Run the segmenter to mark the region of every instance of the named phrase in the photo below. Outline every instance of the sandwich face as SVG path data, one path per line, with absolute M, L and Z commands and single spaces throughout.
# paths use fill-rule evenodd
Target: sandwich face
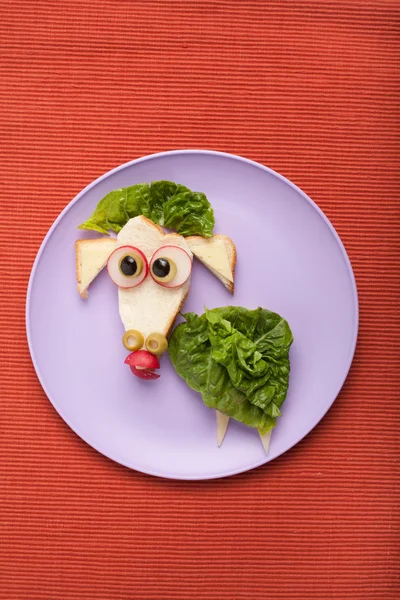
M 117 239 L 117 248 L 134 247 L 141 251 L 147 259 L 150 272 L 140 285 L 130 288 L 118 287 L 120 317 L 126 330 L 137 330 L 141 332 L 145 340 L 148 335 L 155 332 L 159 333 L 167 337 L 171 329 L 176 316 L 180 310 L 187 296 L 190 285 L 190 271 L 184 283 L 177 287 L 165 287 L 161 281 L 153 278 L 151 260 L 155 255 L 168 257 L 175 253 L 174 248 L 180 248 L 192 259 L 192 253 L 184 238 L 177 234 L 165 234 L 162 228 L 158 226 L 144 216 L 139 216 L 130 220 L 119 233 Z M 177 277 L 181 274 L 184 278 L 186 274 L 179 272 L 187 268 L 186 261 L 182 266 L 176 258 L 177 268 Z

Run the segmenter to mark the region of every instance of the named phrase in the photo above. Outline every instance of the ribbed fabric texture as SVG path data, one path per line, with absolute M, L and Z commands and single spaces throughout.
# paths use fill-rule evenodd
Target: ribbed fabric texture
M 0 118 L 1 142 L 0 432 L 0 598 L 7 600 L 280 600 L 394 600 L 400 597 L 399 568 L 399 189 L 399 53 L 400 7 L 398 1 L 130 0 L 48 0 L 9 2 L 0 2 L 1 52 Z M 175 148 L 209 148 L 240 154 L 272 167 L 295 182 L 315 200 L 334 224 L 348 251 L 356 275 L 360 304 L 360 334 L 355 360 L 343 390 L 326 417 L 307 438 L 282 457 L 257 470 L 228 479 L 201 483 L 162 481 L 117 466 L 82 442 L 57 415 L 38 383 L 27 348 L 24 317 L 26 289 L 31 266 L 44 235 L 60 211 L 89 182 L 115 166 L 145 154 Z

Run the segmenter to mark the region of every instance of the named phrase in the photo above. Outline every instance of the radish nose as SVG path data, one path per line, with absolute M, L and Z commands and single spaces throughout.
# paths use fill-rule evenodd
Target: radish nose
M 128 364 L 133 374 L 140 379 L 149 380 L 159 379 L 160 375 L 154 371 L 159 368 L 160 364 L 158 358 L 154 355 L 145 350 L 139 350 L 133 352 L 127 356 L 124 362 Z
M 126 358 L 124 363 L 137 368 L 142 369 L 160 369 L 160 364 L 158 358 L 154 355 L 145 350 L 140 350 L 130 353 Z

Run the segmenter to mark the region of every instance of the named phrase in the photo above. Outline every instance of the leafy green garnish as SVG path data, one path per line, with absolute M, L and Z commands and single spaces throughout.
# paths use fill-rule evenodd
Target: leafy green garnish
M 286 397 L 288 388 L 290 367 L 289 352 L 293 337 L 288 323 L 277 314 L 262 308 L 251 310 L 240 307 L 229 306 L 206 311 L 201 317 L 192 312 L 184 315 L 186 322 L 177 326 L 173 332 L 169 344 L 169 355 L 177 372 L 191 388 L 201 393 L 203 400 L 206 405 L 250 426 L 258 428 L 261 433 L 265 433 L 276 426 L 276 418 L 281 415 L 280 408 Z
M 119 232 L 129 219 L 140 215 L 144 215 L 156 223 L 167 228 L 175 230 L 183 236 L 198 235 L 211 238 L 215 222 L 213 210 L 205 194 L 198 192 L 194 192 L 182 185 L 167 181 L 157 181 L 150 184 L 138 184 L 110 192 L 100 201 L 90 218 L 79 226 L 79 229 L 93 230 L 106 234 L 110 231 Z

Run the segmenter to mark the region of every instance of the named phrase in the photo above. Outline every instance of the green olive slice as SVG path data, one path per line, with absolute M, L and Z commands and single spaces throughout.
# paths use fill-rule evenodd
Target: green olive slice
M 162 283 L 167 283 L 173 280 L 177 272 L 177 268 L 175 263 L 170 257 L 164 256 L 159 256 L 152 264 L 151 268 L 152 270 L 152 275 L 155 280 Z
M 118 266 L 119 270 L 123 276 L 128 277 L 136 278 L 140 275 L 143 269 L 143 259 L 137 252 L 131 251 L 122 256 L 119 260 Z
M 127 350 L 132 352 L 140 349 L 143 345 L 144 341 L 144 337 L 140 332 L 136 330 L 131 329 L 126 331 L 122 339 L 123 345 Z
M 180 246 L 166 245 L 159 248 L 153 255 L 150 261 L 150 275 L 157 284 L 166 288 L 174 288 L 182 286 L 189 278 L 192 270 L 192 256 L 189 254 L 190 250 L 187 251 Z
M 159 333 L 155 332 L 146 337 L 146 349 L 153 354 L 160 355 L 166 351 L 168 347 L 168 342 L 165 336 Z

